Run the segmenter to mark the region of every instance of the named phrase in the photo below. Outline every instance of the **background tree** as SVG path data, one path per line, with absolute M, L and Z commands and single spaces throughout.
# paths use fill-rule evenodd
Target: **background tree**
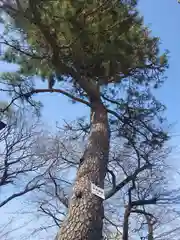
M 43 162 L 37 162 L 34 154 L 32 151 L 32 147 L 34 143 L 35 138 L 40 134 L 37 129 L 37 123 L 27 124 L 26 121 L 25 115 L 22 117 L 20 112 L 16 112 L 10 116 L 7 120 L 7 125 L 5 129 L 0 132 L 0 169 L 0 184 L 1 194 L 0 207 L 2 207 L 10 201 L 27 193 L 34 190 L 39 188 L 42 184 L 41 180 L 39 180 L 35 173 L 43 164 Z M 5 193 L 6 198 L 3 198 L 3 193 L 8 192 L 7 189 L 11 189 L 9 196 Z
M 147 144 L 156 148 L 160 147 L 167 138 L 167 134 L 163 130 L 161 126 L 164 106 L 155 99 L 151 90 L 159 87 L 163 81 L 163 74 L 167 66 L 166 54 L 159 55 L 159 38 L 152 37 L 150 32 L 143 24 L 143 20 L 136 9 L 137 1 L 95 1 L 89 2 L 75 1 L 34 1 L 28 0 L 28 6 L 25 10 L 18 1 L 12 2 L 2 0 L 1 9 L 14 19 L 7 24 L 8 18 L 4 17 L 5 31 L 2 37 L 2 41 L 8 48 L 4 55 L 3 60 L 19 64 L 19 70 L 14 74 L 9 73 L 2 76 L 5 84 L 4 92 L 8 90 L 12 96 L 11 105 L 18 99 L 29 102 L 32 106 L 36 106 L 32 98 L 34 94 L 46 92 L 58 92 L 67 96 L 73 100 L 83 103 L 90 108 L 90 132 L 87 145 L 81 159 L 81 163 L 78 169 L 67 216 L 56 239 L 101 239 L 102 233 L 104 213 L 103 206 L 103 200 L 92 194 L 90 190 L 91 182 L 104 189 L 104 180 L 108 170 L 110 142 L 113 138 L 110 134 L 110 129 L 114 129 L 115 134 L 132 144 L 137 144 L 143 146 Z M 49 88 L 45 89 L 39 89 L 34 81 L 34 76 L 40 76 L 43 80 L 47 80 Z M 106 193 L 106 199 L 110 198 L 119 190 L 121 185 L 118 185 Z M 144 161 L 148 164 L 148 158 Z M 54 88 L 57 82 L 58 87 Z
M 105 239 L 111 239 L 112 232 L 116 235 L 123 233 L 123 213 L 127 208 L 129 199 L 128 194 L 131 194 L 128 190 L 131 186 L 133 179 L 136 183 L 136 188 L 132 193 L 132 204 L 131 213 L 127 230 L 129 231 L 129 240 L 139 236 L 146 235 L 147 230 L 145 226 L 147 219 L 140 216 L 147 211 L 147 215 L 152 217 L 154 221 L 157 219 L 155 227 L 160 226 L 159 232 L 163 232 L 161 228 L 163 223 L 161 219 L 164 213 L 162 210 L 165 206 L 168 211 L 166 214 L 171 211 L 171 217 L 169 214 L 169 220 L 178 216 L 172 208 L 168 201 L 161 205 L 164 200 L 164 195 L 172 188 L 165 182 L 170 180 L 169 176 L 169 168 L 166 164 L 166 158 L 169 157 L 169 149 L 164 148 L 152 151 L 149 151 L 148 159 L 151 167 L 145 163 L 139 170 L 136 166 L 139 161 L 143 164 L 144 160 L 141 151 L 144 149 L 139 149 L 135 152 L 127 145 L 116 141 L 113 146 L 110 158 L 109 174 L 107 174 L 105 182 L 105 189 L 108 190 L 113 188 L 112 176 L 117 181 L 119 188 L 115 196 L 104 202 L 105 210 L 104 225 L 103 234 Z M 33 197 L 28 203 L 33 205 L 34 210 L 30 215 L 42 220 L 40 225 L 33 229 L 32 236 L 42 236 L 42 238 L 53 238 L 54 233 L 58 226 L 62 224 L 62 220 L 67 211 L 75 175 L 78 168 L 79 155 L 82 151 L 83 141 L 84 137 L 82 134 L 83 130 L 86 133 L 85 127 L 80 128 L 81 122 L 77 122 L 77 125 L 66 124 L 65 129 L 60 128 L 58 132 L 54 135 L 43 136 L 38 145 L 37 157 L 43 158 L 53 163 L 50 168 L 50 176 L 48 169 L 47 171 L 45 187 L 41 193 Z M 166 226 L 172 229 L 170 221 Z M 44 147 L 44 141 L 48 145 L 48 149 Z M 141 159 L 137 157 L 141 154 Z M 81 132 L 81 137 L 77 138 L 80 134 Z M 150 209 L 146 207 L 150 205 Z M 44 233 L 47 229 L 47 234 Z M 73 135 L 74 140 L 71 139 Z
M 38 129 L 39 125 L 38 119 L 30 113 L 22 112 L 20 108 L 19 111 L 15 111 L 8 114 L 3 114 L 3 121 L 6 122 L 6 127 L 0 131 L 0 190 L 1 194 L 0 201 L 0 210 L 2 218 L 0 227 L 0 231 L 1 239 L 11 239 L 9 235 L 16 231 L 14 230 L 21 228 L 20 227 L 15 226 L 16 219 L 16 215 L 3 217 L 4 213 L 8 207 L 12 205 L 16 206 L 16 203 L 20 202 L 22 198 L 28 195 L 33 191 L 39 191 L 40 188 L 43 187 L 44 182 L 39 173 L 37 175 L 37 171 L 39 171 L 45 163 L 44 161 L 39 162 L 36 158 L 32 150 L 35 146 L 35 142 L 37 137 L 41 136 L 41 130 Z M 21 227 L 24 227 L 25 221 Z M 28 119 L 33 119 L 32 122 Z
M 115 140 L 111 148 L 111 152 L 109 162 L 109 172 L 106 177 L 105 182 L 105 190 L 113 189 L 115 179 L 119 189 L 113 197 L 104 202 L 105 211 L 103 235 L 105 239 L 112 240 L 112 235 L 122 237 L 123 229 L 123 214 L 128 205 L 129 199 L 132 199 L 132 207 L 128 225 L 129 239 L 133 239 L 139 236 L 146 236 L 147 228 L 147 222 L 146 218 L 141 216 L 146 212 L 157 222 L 153 228 L 155 236 L 164 236 L 164 227 L 170 231 L 175 230 L 174 223 L 178 224 L 179 214 L 173 208 L 175 207 L 173 203 L 178 203 L 178 191 L 171 193 L 171 186 L 165 181 L 169 181 L 174 172 L 170 173 L 169 166 L 166 166 L 166 160 L 169 156 L 169 149 L 165 147 L 152 151 L 145 149 L 144 155 L 142 155 L 143 149 L 136 149 L 135 152 L 131 146 Z M 34 144 L 30 146 L 36 163 L 43 163 L 36 173 L 39 180 L 45 183 L 38 191 L 32 192 L 26 199 L 22 199 L 24 207 L 18 215 L 26 219 L 30 219 L 37 224 L 29 229 L 28 220 L 24 229 L 26 233 L 22 239 L 36 238 L 41 238 L 46 239 L 53 238 L 58 227 L 61 226 L 63 219 L 66 214 L 74 180 L 79 164 L 79 159 L 82 152 L 86 133 L 88 128 L 81 118 L 77 123 L 66 123 L 63 129 L 58 126 L 58 131 L 54 133 L 46 131 L 44 132 L 40 129 L 41 135 L 34 139 Z M 12 232 L 7 225 L 6 230 L 10 239 L 16 239 L 12 236 L 16 231 L 16 236 L 21 234 L 23 227 Z M 147 164 L 143 165 L 144 158 L 147 154 L 151 167 Z M 129 191 L 132 185 L 133 179 L 136 184 L 136 189 Z M 142 168 L 138 169 L 136 164 L 140 161 Z M 15 224 L 17 215 L 15 212 L 13 224 Z M 143 205 L 143 201 L 148 204 Z M 128 197 L 129 193 L 133 196 Z M 154 200 L 156 196 L 158 201 Z M 166 206 L 166 212 L 163 210 Z M 178 234 L 178 229 L 175 233 Z M 176 221 L 172 221 L 176 218 Z

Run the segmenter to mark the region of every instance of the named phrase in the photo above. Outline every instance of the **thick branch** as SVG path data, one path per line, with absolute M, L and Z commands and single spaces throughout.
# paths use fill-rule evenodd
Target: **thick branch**
M 140 200 L 134 201 L 132 202 L 132 206 L 148 205 L 155 204 L 157 203 L 157 199 L 155 196 L 154 198 L 146 200 L 144 199 L 145 200 Z
M 98 89 L 96 85 L 89 81 L 88 80 L 87 78 L 83 77 L 78 73 L 77 69 L 74 69 L 73 66 L 69 67 L 68 65 L 63 62 L 61 54 L 62 54 L 58 43 L 56 39 L 59 39 L 55 36 L 53 37 L 51 32 L 49 31 L 50 27 L 41 22 L 40 14 L 37 9 L 37 5 L 34 0 L 29 0 L 29 5 L 34 17 L 31 21 L 32 22 L 37 26 L 43 35 L 48 44 L 51 46 L 52 52 L 52 62 L 57 72 L 62 68 L 63 69 L 69 74 L 70 74 L 73 79 L 79 83 L 79 84 L 88 95 L 91 100 L 96 101 L 100 101 L 100 94 Z
M 0 112 L 3 112 L 8 111 L 8 110 L 14 102 L 20 98 L 24 98 L 23 97 L 27 99 L 28 101 L 28 98 L 35 94 L 40 93 L 60 93 L 74 100 L 75 101 L 82 103 L 90 107 L 91 106 L 89 102 L 77 97 L 76 97 L 69 93 L 61 89 L 34 89 L 29 92 L 23 94 L 23 93 L 20 94 L 11 100 L 10 102 L 5 108 L 1 109 L 0 108 Z
M 35 89 L 30 92 L 24 95 L 28 97 L 34 94 L 41 93 L 60 93 L 76 101 L 84 104 L 90 107 L 90 103 L 89 102 L 77 97 L 76 97 L 69 93 L 63 90 L 59 89 Z
M 136 213 L 141 214 L 145 216 L 150 216 L 148 217 L 154 218 L 154 216 L 152 214 L 140 209 L 135 209 L 131 210 L 131 213 Z
M 150 168 L 152 166 L 149 164 L 145 164 L 145 165 L 140 168 L 139 168 L 131 175 L 127 177 L 127 178 L 117 185 L 111 190 L 106 194 L 105 199 L 109 199 L 111 197 L 121 189 L 128 183 L 129 183 L 129 182 L 134 180 L 138 174 L 146 169 Z
M 117 187 L 116 186 L 116 177 L 113 171 L 109 169 L 107 169 L 107 171 L 111 176 L 113 188 Z

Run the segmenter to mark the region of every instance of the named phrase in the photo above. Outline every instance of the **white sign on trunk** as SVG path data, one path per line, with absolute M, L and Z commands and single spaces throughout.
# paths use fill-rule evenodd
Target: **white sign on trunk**
M 92 194 L 93 194 L 103 199 L 105 199 L 105 196 L 104 189 L 101 188 L 92 183 L 91 184 L 91 190 Z

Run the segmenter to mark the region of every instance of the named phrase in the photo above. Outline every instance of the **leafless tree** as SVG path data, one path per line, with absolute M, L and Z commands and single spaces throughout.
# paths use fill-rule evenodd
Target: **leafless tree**
M 33 191 L 40 191 L 41 187 L 43 187 L 44 183 L 42 176 L 44 173 L 43 168 L 47 163 L 41 159 L 37 159 L 33 150 L 33 149 L 37 148 L 37 139 L 42 135 L 42 131 L 39 120 L 29 113 L 23 113 L 19 110 L 5 117 L 6 127 L 0 131 L 0 207 L 1 217 L 5 211 L 12 202 L 13 205 L 14 200 L 21 199 L 28 195 Z M 2 216 L 1 220 L 4 231 L 1 231 L 1 239 L 6 239 L 7 235 L 9 237 L 11 231 L 11 235 L 16 227 L 12 227 L 13 224 L 7 225 L 6 221 Z M 17 218 L 13 217 L 13 223 L 17 222 Z M 16 205 L 12 208 L 16 211 Z M 8 226 L 11 226 L 9 229 L 8 231 Z M 4 228 L 5 224 L 7 227 Z
M 126 204 L 125 205 L 123 225 L 123 240 L 131 239 L 138 234 L 142 239 L 146 239 L 151 240 L 156 239 L 158 231 L 162 234 L 164 230 L 162 226 L 166 226 L 166 228 L 174 229 L 172 222 L 176 217 L 176 222 L 180 221 L 179 220 L 179 215 L 175 209 L 175 205 L 172 205 L 173 199 L 175 204 L 175 198 L 177 201 L 177 196 L 175 197 L 175 192 L 171 190 L 172 186 L 170 186 L 169 182 L 171 177 L 175 172 L 171 171 L 166 161 L 169 157 L 169 148 L 164 148 L 157 150 L 149 152 L 148 160 L 151 164 L 151 168 L 145 170 L 140 173 L 131 181 L 131 185 L 128 186 L 127 193 L 125 199 Z M 179 191 L 178 187 L 175 191 Z M 146 236 L 146 231 L 148 233 Z
M 167 147 L 157 149 L 144 147 L 122 142 L 114 137 L 114 143 L 111 149 L 110 158 L 105 184 L 106 194 L 104 223 L 104 235 L 105 239 L 109 239 L 112 232 L 120 236 L 124 232 L 122 223 L 124 217 L 124 227 L 133 234 L 137 235 L 138 231 L 144 231 L 133 224 L 129 230 L 129 216 L 134 222 L 134 217 L 144 216 L 140 224 L 148 223 L 149 231 L 154 229 L 152 225 L 157 224 L 156 217 L 153 210 L 158 201 L 168 188 L 166 184 L 166 163 L 165 161 L 168 156 L 169 150 Z M 33 194 L 31 201 L 32 206 L 35 206 L 35 212 L 30 213 L 38 218 L 43 218 L 42 224 L 34 229 L 31 236 L 41 236 L 41 231 L 48 231 L 48 237 L 53 237 L 56 230 L 61 224 L 68 209 L 74 181 L 77 169 L 79 168 L 81 155 L 86 137 L 86 131 L 88 131 L 88 126 L 83 125 L 82 121 L 78 121 L 76 125 L 72 124 L 65 124 L 65 128 L 60 127 L 55 135 L 47 133 L 38 138 L 38 148 L 34 149 L 36 157 L 41 162 L 48 162 L 45 168 L 46 172 L 42 176 L 46 184 L 37 194 Z M 153 209 L 146 209 L 146 205 L 153 205 Z M 125 215 L 122 214 L 125 209 Z

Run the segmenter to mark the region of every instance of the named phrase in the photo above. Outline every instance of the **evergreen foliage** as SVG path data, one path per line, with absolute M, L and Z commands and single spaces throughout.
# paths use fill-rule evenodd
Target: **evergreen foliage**
M 160 42 L 158 37 L 153 37 L 150 30 L 144 25 L 143 20 L 137 9 L 137 1 L 117 0 L 112 1 L 102 0 L 74 1 L 70 0 L 54 1 L 30 1 L 28 7 L 25 11 L 18 4 L 11 6 L 8 0 L 0 8 L 11 16 L 11 20 L 5 17 L 3 23 L 5 27 L 4 34 L 1 36 L 6 47 L 2 59 L 7 62 L 18 64 L 19 70 L 15 73 L 9 73 L 3 74 L 1 79 L 7 84 L 11 94 L 29 102 L 35 106 L 34 100 L 32 103 L 31 94 L 39 92 L 35 90 L 36 84 L 34 77 L 39 76 L 43 81 L 48 80 L 50 90 L 52 90 L 55 83 L 66 82 L 67 87 L 71 93 L 71 98 L 75 101 L 84 99 L 88 102 L 89 96 L 86 90 L 80 83 L 84 82 L 85 86 L 90 82 L 99 91 L 101 98 L 111 114 L 110 120 L 110 124 L 117 127 L 117 122 L 121 130 L 121 134 L 127 138 L 133 138 L 138 135 L 138 128 L 140 132 L 144 131 L 148 134 L 150 134 L 155 144 L 154 138 L 167 139 L 161 128 L 153 123 L 163 122 L 162 113 L 165 108 L 153 95 L 153 89 L 159 88 L 164 80 L 164 71 L 168 68 L 167 56 L 167 52 L 160 54 L 159 47 Z

